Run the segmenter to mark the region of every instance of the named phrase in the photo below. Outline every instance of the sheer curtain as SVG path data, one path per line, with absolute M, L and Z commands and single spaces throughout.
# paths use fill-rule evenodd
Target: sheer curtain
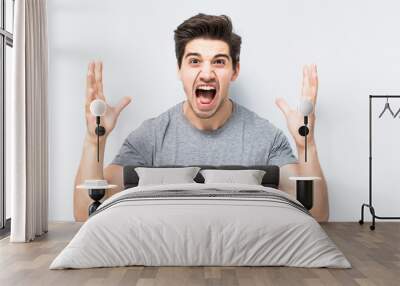
M 11 229 L 10 242 L 27 242 L 32 240 L 46 232 L 48 228 L 48 123 L 47 102 L 48 58 L 46 0 L 18 0 L 15 2 L 14 39 L 13 55 L 14 59 L 13 82 L 13 90 L 9 99 L 10 103 L 10 109 L 6 111 L 7 141 L 6 149 L 8 154 L 7 164 L 9 184 L 11 191 Z

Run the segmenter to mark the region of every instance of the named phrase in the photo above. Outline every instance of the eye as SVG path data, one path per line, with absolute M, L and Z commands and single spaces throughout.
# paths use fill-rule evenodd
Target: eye
M 225 60 L 223 59 L 219 59 L 215 60 L 215 63 L 219 65 L 224 65 L 225 64 Z
M 191 64 L 195 64 L 199 63 L 199 60 L 198 59 L 192 58 L 193 59 L 189 59 L 189 63 Z

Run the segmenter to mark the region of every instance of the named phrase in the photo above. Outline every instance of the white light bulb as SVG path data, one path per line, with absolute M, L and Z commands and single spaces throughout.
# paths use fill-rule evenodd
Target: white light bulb
M 95 116 L 102 116 L 104 115 L 106 111 L 106 106 L 107 108 L 105 101 L 104 101 L 100 99 L 96 99 L 92 101 L 90 105 L 90 109 L 91 113 Z
M 312 102 L 308 99 L 301 99 L 300 102 L 299 107 L 299 111 L 303 116 L 307 116 L 311 113 L 313 112 L 313 106 Z

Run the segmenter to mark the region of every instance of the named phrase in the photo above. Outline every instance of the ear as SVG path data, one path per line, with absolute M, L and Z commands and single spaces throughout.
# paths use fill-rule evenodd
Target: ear
M 240 62 L 237 62 L 236 67 L 236 69 L 235 69 L 231 79 L 231 81 L 235 81 L 239 75 L 240 69 Z

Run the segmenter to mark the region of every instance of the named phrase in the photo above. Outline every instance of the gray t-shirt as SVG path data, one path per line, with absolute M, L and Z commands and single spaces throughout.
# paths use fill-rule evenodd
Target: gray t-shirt
M 135 130 L 130 133 L 122 145 L 119 152 L 111 163 L 119 165 L 146 165 L 151 166 L 174 165 L 241 165 L 245 166 L 256 165 L 275 165 L 279 166 L 298 162 L 284 133 L 267 120 L 232 100 L 233 106 L 233 112 L 223 126 L 213 131 L 206 131 L 200 130 L 193 126 L 183 113 L 183 101 L 177 104 L 158 116 L 146 120 Z

